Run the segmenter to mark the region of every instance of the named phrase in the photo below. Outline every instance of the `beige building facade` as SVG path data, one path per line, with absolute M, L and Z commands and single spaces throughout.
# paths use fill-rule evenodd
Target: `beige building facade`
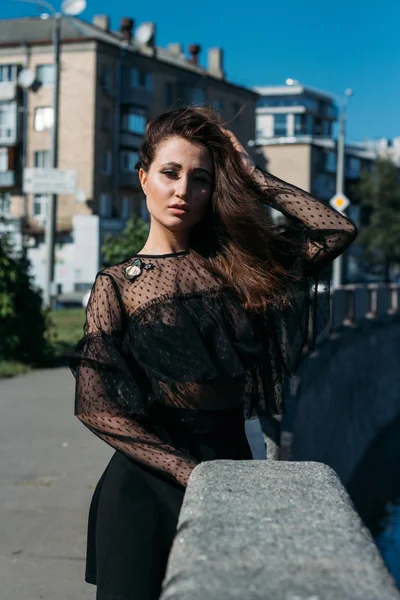
M 89 287 L 102 264 L 101 249 L 105 234 L 121 231 L 133 210 L 146 218 L 146 210 L 135 167 L 146 123 L 157 114 L 182 105 L 208 105 L 219 111 L 244 145 L 255 137 L 255 109 L 258 95 L 254 91 L 231 83 L 225 79 L 222 49 L 209 49 L 207 66 L 202 66 L 200 46 L 192 45 L 187 56 L 180 44 L 171 44 L 167 49 L 156 46 L 154 23 L 146 24 L 147 37 L 137 36 L 133 20 L 122 19 L 119 32 L 111 32 L 109 18 L 100 15 L 90 24 L 74 18 L 62 19 L 59 120 L 58 125 L 58 168 L 75 170 L 77 177 L 77 194 L 58 196 L 57 211 L 56 278 L 59 293 L 64 296 L 78 294 Z M 24 235 L 36 283 L 44 288 L 45 264 L 44 226 L 46 221 L 48 198 L 46 194 L 24 194 L 22 184 L 23 167 L 47 167 L 51 165 L 51 138 L 53 123 L 53 95 L 54 73 L 51 38 L 53 26 L 52 19 L 0 20 L 0 211 L 3 217 Z M 29 68 L 35 76 L 34 83 L 25 93 L 19 84 L 18 76 L 22 68 Z

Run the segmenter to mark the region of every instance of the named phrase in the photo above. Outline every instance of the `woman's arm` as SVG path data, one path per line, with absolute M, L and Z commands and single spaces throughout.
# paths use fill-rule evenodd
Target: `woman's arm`
M 226 132 L 232 144 L 240 155 L 242 163 L 246 171 L 252 178 L 262 192 L 268 205 L 277 210 L 296 223 L 304 227 L 307 236 L 305 251 L 306 259 L 314 268 L 319 269 L 330 262 L 344 251 L 356 237 L 357 230 L 355 224 L 345 216 L 301 189 L 257 168 L 241 144 L 231 132 Z
M 147 398 L 143 398 L 141 390 L 120 348 L 120 342 L 122 330 L 122 309 L 111 276 L 101 273 L 97 278 L 88 304 L 85 327 L 85 336 L 77 346 L 74 353 L 70 355 L 70 364 L 76 378 L 75 409 L 76 416 L 96 435 L 117 450 L 122 452 L 137 462 L 161 472 L 181 485 L 186 486 L 190 474 L 197 462 L 174 446 L 165 442 L 146 424 L 148 415 Z
M 100 413 L 100 407 L 90 412 L 77 413 L 78 419 L 92 432 L 115 449 L 120 451 L 135 461 L 153 469 L 160 471 L 181 485 L 186 487 L 190 475 L 197 462 L 180 452 L 171 445 L 163 442 L 158 436 L 151 432 L 150 428 L 134 419 L 123 414 L 121 410 L 111 406 L 105 402 L 104 411 Z M 80 378 L 85 376 L 81 371 Z M 96 403 L 99 404 L 99 398 Z
M 301 189 L 255 167 L 252 177 L 264 194 L 269 205 L 297 223 L 305 226 L 307 237 L 305 252 L 307 261 L 320 268 L 341 254 L 355 239 L 357 232 L 355 224 L 345 216 Z

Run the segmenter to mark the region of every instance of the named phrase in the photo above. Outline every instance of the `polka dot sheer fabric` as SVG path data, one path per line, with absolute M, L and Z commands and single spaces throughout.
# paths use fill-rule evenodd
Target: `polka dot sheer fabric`
M 213 416 L 242 406 L 246 417 L 260 412 L 277 413 L 283 410 L 282 384 L 285 376 L 294 374 L 302 357 L 312 350 L 317 335 L 326 326 L 329 316 L 329 264 L 355 239 L 355 226 L 351 221 L 298 188 L 257 170 L 254 175 L 269 204 L 288 218 L 289 230 L 301 232 L 304 250 L 293 257 L 292 268 L 301 274 L 292 290 L 290 308 L 282 311 L 272 308 L 260 315 L 248 314 L 231 289 L 205 269 L 199 257 L 192 251 L 160 256 L 138 256 L 126 262 L 106 269 L 98 274 L 89 300 L 83 337 L 70 355 L 70 366 L 76 378 L 75 412 L 80 420 L 96 435 L 137 462 L 156 470 L 184 486 L 197 461 L 163 433 L 162 420 L 169 420 L 204 427 Z M 140 257 L 139 273 L 136 277 L 130 278 L 132 263 Z

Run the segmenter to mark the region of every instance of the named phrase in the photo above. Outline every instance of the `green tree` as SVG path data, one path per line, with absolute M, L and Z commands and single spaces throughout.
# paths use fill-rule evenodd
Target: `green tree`
M 106 266 L 118 263 L 128 259 L 135 255 L 144 245 L 148 236 L 149 228 L 149 224 L 141 218 L 134 214 L 132 214 L 123 232 L 119 235 L 115 235 L 107 234 L 102 249 L 104 261 Z
M 46 313 L 42 310 L 42 299 L 40 293 L 34 288 L 29 271 L 29 262 L 21 257 L 16 255 L 8 237 L 4 235 L 0 240 L 0 360 L 15 361 L 36 365 L 42 364 L 50 357 L 51 351 L 47 333 L 50 323 Z
M 361 176 L 359 191 L 362 207 L 369 215 L 368 222 L 360 228 L 359 240 L 363 247 L 363 258 L 368 265 L 373 268 L 377 266 L 381 269 L 385 283 L 390 280 L 391 267 L 400 262 L 400 171 L 390 158 L 378 158 L 371 172 L 364 171 Z

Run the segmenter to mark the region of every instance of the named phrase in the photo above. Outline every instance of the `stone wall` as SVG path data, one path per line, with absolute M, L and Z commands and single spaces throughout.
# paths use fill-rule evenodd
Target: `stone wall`
M 324 462 L 335 470 L 345 484 L 349 482 L 368 449 L 383 430 L 400 416 L 400 319 L 389 318 L 385 321 L 364 321 L 359 327 L 343 329 L 332 339 L 325 340 L 318 348 L 317 352 L 303 364 L 299 372 L 299 386 L 296 394 L 288 400 L 293 433 L 292 456 L 293 460 L 308 460 Z

